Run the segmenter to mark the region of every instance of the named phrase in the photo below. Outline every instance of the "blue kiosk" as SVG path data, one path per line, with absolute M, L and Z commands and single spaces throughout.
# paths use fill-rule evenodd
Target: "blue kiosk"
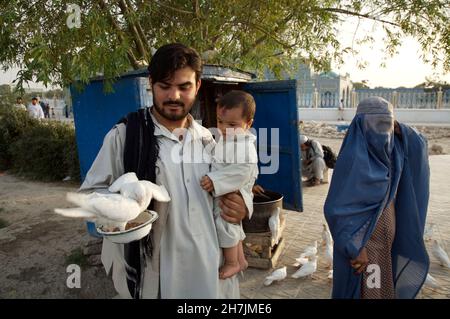
M 298 83 L 294 80 L 272 81 L 260 82 L 255 80 L 255 75 L 235 69 L 227 68 L 215 65 L 205 65 L 202 77 L 202 82 L 197 101 L 191 112 L 195 119 L 201 121 L 204 127 L 214 127 L 216 116 L 215 112 L 216 106 L 215 99 L 230 90 L 235 89 L 241 89 L 250 93 L 255 99 L 257 105 L 254 124 L 258 137 L 259 168 L 260 172 L 257 183 L 266 188 L 283 194 L 283 206 L 288 209 L 299 211 L 303 211 L 299 141 L 298 114 L 296 90 Z M 125 73 L 113 85 L 114 93 L 104 93 L 104 79 L 100 77 L 92 79 L 80 92 L 73 85 L 71 89 L 77 142 L 81 173 L 81 178 L 84 179 L 102 144 L 104 136 L 123 116 L 142 107 L 152 106 L 152 96 L 146 69 Z

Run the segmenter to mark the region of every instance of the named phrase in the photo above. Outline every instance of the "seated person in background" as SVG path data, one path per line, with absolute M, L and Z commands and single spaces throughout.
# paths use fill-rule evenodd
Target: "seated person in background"
M 326 164 L 324 160 L 324 155 L 323 150 L 321 145 L 318 141 L 310 139 L 304 135 L 300 135 L 301 152 L 302 164 L 302 176 L 308 179 L 307 182 L 309 186 L 314 186 L 319 185 L 323 180 L 323 173 L 326 168 Z

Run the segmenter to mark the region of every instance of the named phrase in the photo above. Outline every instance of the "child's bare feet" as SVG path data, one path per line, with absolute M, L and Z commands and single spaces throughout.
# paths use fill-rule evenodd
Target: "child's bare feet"
M 245 256 L 242 260 L 240 258 L 239 263 L 240 267 L 240 271 L 245 271 L 248 267 L 248 263 L 246 259 L 245 260 Z
M 234 262 L 236 263 L 230 262 L 225 262 L 225 264 L 220 268 L 219 273 L 219 278 L 221 279 L 225 279 L 229 278 L 233 276 L 241 271 L 241 267 L 239 262 Z
M 240 270 L 241 272 L 246 270 L 248 267 L 248 263 L 245 257 L 244 251 L 243 248 L 243 244 L 241 240 L 238 245 L 238 259 L 240 267 Z

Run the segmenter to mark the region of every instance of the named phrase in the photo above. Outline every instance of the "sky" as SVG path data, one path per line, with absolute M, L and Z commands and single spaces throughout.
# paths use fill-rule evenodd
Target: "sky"
M 425 82 L 425 78 L 438 74 L 441 81 L 450 82 L 450 73 L 443 74 L 443 68 L 434 70 L 432 66 L 424 63 L 420 57 L 421 51 L 420 45 L 418 41 L 411 37 L 406 37 L 402 39 L 401 45 L 398 49 L 398 53 L 391 58 L 385 59 L 385 45 L 383 41 L 384 34 L 378 24 L 368 20 L 360 20 L 358 25 L 358 18 L 350 18 L 341 26 L 339 34 L 339 39 L 344 47 L 348 46 L 360 51 L 357 56 L 349 55 L 345 56 L 344 64 L 340 66 L 334 66 L 333 70 L 343 75 L 349 72 L 352 82 L 362 82 L 362 80 L 367 80 L 370 87 L 375 87 L 379 86 L 388 87 L 413 87 L 421 83 Z M 370 32 L 376 40 L 372 46 L 367 45 L 363 47 L 357 45 L 355 39 L 362 36 Z M 365 68 L 361 70 L 358 66 L 358 61 L 365 61 L 367 64 Z M 383 61 L 386 63 L 384 68 L 380 66 Z
M 425 81 L 425 77 L 429 77 L 438 72 L 440 80 L 450 82 L 450 73 L 443 75 L 441 70 L 433 70 L 432 66 L 424 63 L 420 57 L 421 50 L 418 41 L 410 37 L 402 39 L 402 44 L 395 56 L 384 61 L 386 65 L 385 67 L 379 67 L 386 55 L 383 50 L 385 46 L 382 40 L 383 33 L 380 27 L 368 20 L 360 20 L 359 24 L 357 18 L 348 18 L 340 28 L 338 37 L 341 42 L 343 47 L 352 47 L 360 52 L 357 56 L 347 55 L 344 58 L 344 64 L 339 66 L 334 65 L 333 70 L 338 73 L 344 75 L 349 72 L 352 82 L 361 82 L 365 79 L 370 87 L 375 87 L 379 86 L 386 87 L 413 87 Z M 7 72 L 0 71 L 0 84 L 11 84 L 18 70 L 14 69 Z M 367 33 L 371 33 L 375 39 L 373 46 L 358 46 L 355 40 Z M 44 88 L 43 84 L 35 83 L 30 83 L 30 87 Z M 365 69 L 361 69 L 357 66 L 363 60 L 366 64 Z

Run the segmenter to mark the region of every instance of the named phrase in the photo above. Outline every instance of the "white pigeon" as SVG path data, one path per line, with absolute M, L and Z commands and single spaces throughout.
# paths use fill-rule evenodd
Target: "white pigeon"
M 294 259 L 297 261 L 292 265 L 296 267 L 306 264 L 309 260 L 308 258 L 301 257 Z
M 300 256 L 300 258 L 309 258 L 314 256 L 317 255 L 317 241 L 318 240 L 314 241 L 314 245 L 312 246 L 307 247 L 304 251 Z
M 434 288 L 436 289 L 440 287 L 436 280 L 428 273 L 425 281 L 424 284 L 425 285 L 429 287 Z
M 333 242 L 331 233 L 330 232 L 327 224 L 325 223 L 323 223 L 322 240 L 323 245 L 331 244 L 331 246 Z
M 317 263 L 318 257 L 316 256 L 312 256 L 311 259 L 292 275 L 290 276 L 293 278 L 299 278 L 304 277 L 311 276 L 316 272 L 317 268 Z
M 158 185 L 146 180 L 142 180 L 138 182 L 143 185 L 146 189 L 147 190 L 147 194 L 150 198 L 150 200 L 153 199 L 160 202 L 169 202 L 171 199 L 168 192 L 164 186 L 162 185 Z
M 448 268 L 450 268 L 450 261 L 449 257 L 445 251 L 439 244 L 437 240 L 433 240 L 433 244 L 432 251 L 433 255 L 437 258 L 441 266 Z
M 273 211 L 271 216 L 268 221 L 269 228 L 271 232 L 272 242 L 278 245 L 280 236 L 279 232 L 280 226 L 280 209 L 278 206 L 275 211 Z
M 134 172 L 130 172 L 122 175 L 113 182 L 108 189 L 111 193 L 117 193 L 121 190 L 122 186 L 122 185 L 133 182 L 137 182 L 139 180 Z
M 324 259 L 326 264 L 328 268 L 331 268 L 333 264 L 333 245 L 329 243 L 327 243 L 325 247 Z
M 123 196 L 119 194 L 105 194 L 93 193 L 89 194 L 77 193 L 67 193 L 67 200 L 72 203 L 78 206 L 77 208 L 55 209 L 55 212 L 66 217 L 81 218 L 91 219 L 96 221 L 97 226 L 102 226 L 106 229 L 113 229 L 117 227 L 123 232 L 128 221 L 134 219 L 141 213 L 141 209 L 138 203 L 134 200 Z
M 433 239 L 435 224 L 433 223 L 431 223 L 426 226 L 423 237 L 425 241 L 429 241 Z
M 329 279 L 333 279 L 333 270 L 332 269 L 328 271 L 328 275 L 327 278 Z
M 141 212 L 145 210 L 149 205 L 152 198 L 151 193 L 149 193 L 146 187 L 139 181 L 134 181 L 136 182 L 122 183 L 120 189 L 120 194 L 126 198 L 135 200 L 139 205 Z M 108 190 L 112 189 L 110 187 Z
M 166 202 L 170 201 L 170 197 L 167 191 L 163 185 L 160 186 L 146 180 L 139 180 L 134 172 L 124 174 L 114 181 L 108 189 L 110 192 L 115 193 L 119 192 L 125 197 L 134 199 L 139 202 L 140 206 L 145 206 L 145 210 L 153 198 L 161 202 Z M 144 188 L 147 192 L 145 195 L 145 200 L 143 200 L 142 191 Z
M 145 180 L 130 182 L 126 183 L 122 183 L 119 189 L 121 195 L 128 198 L 133 199 L 137 201 L 142 211 L 144 211 L 149 205 L 152 199 L 154 199 L 160 202 L 166 202 L 170 201 L 170 197 L 167 191 L 164 186 L 160 186 L 153 183 Z M 112 186 L 108 189 L 111 190 Z
M 274 281 L 279 281 L 285 279 L 287 275 L 287 268 L 285 265 L 284 267 L 277 269 L 270 274 L 270 275 L 265 278 L 264 284 L 265 286 L 269 286 Z

